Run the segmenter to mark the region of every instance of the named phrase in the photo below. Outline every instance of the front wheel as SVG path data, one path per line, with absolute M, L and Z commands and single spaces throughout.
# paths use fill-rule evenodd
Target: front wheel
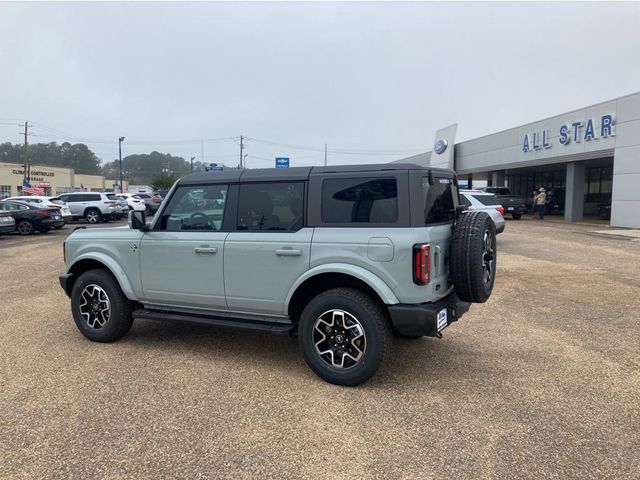
M 390 327 L 383 309 L 379 303 L 366 294 L 358 290 L 346 288 L 338 288 L 319 294 L 305 308 L 300 318 L 298 336 L 300 346 L 307 364 L 318 376 L 330 383 L 347 386 L 353 386 L 363 383 L 376 373 L 390 347 L 391 339 Z
M 133 309 L 131 303 L 123 293 L 114 277 L 107 271 L 100 268 L 83 273 L 74 284 L 71 295 L 71 305 L 73 317 L 77 327 L 84 336 L 93 341 L 100 342 L 111 342 L 117 340 L 126 334 L 130 330 L 133 320 L 132 313 Z

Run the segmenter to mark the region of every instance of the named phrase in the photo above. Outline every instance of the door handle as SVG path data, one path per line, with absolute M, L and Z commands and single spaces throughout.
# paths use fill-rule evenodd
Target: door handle
M 196 247 L 194 250 L 196 254 L 213 254 L 217 253 L 217 248 L 213 247 L 214 248 Z
M 275 251 L 276 255 L 281 256 L 299 256 L 303 255 L 301 250 L 286 248 L 281 248 L 283 249 L 278 249 Z

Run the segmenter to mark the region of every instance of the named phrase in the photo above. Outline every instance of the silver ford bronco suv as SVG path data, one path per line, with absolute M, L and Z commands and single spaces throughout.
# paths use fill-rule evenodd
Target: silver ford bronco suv
M 70 298 L 73 317 L 78 328 L 90 341 L 113 342 L 129 332 L 134 318 L 184 322 L 256 330 L 297 337 L 305 361 L 317 375 L 329 382 L 342 385 L 360 385 L 376 372 L 390 348 L 393 335 L 409 338 L 441 335 L 441 331 L 464 314 L 472 302 L 485 302 L 491 294 L 496 274 L 496 250 L 495 227 L 488 214 L 479 211 L 467 212 L 458 203 L 457 177 L 453 171 L 406 164 L 390 164 L 278 169 L 236 170 L 192 174 L 177 180 L 150 225 L 141 211 L 129 212 L 129 227 L 77 229 L 64 242 L 66 272 L 60 276 L 60 284 Z

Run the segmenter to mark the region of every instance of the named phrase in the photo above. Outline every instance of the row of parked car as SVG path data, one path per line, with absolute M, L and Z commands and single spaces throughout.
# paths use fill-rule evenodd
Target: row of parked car
M 144 211 L 148 215 L 152 215 L 159 209 L 163 197 L 158 194 L 132 194 L 126 193 L 120 194 L 97 192 L 75 192 L 61 195 L 56 197 L 29 195 L 10 197 L 0 201 L 0 234 L 16 232 L 23 235 L 29 235 L 35 232 L 46 233 L 53 229 L 63 228 L 65 224 L 79 220 L 84 219 L 89 223 L 96 223 L 119 219 L 127 215 L 130 210 Z

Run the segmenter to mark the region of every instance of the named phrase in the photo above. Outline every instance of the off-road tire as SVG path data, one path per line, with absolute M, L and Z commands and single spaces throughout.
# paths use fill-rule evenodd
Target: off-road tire
M 479 303 L 483 303 L 490 297 L 495 280 L 497 255 L 496 244 L 496 232 L 495 225 L 487 213 L 480 211 L 470 211 L 460 215 L 457 221 L 453 232 L 450 250 L 450 273 L 457 296 L 463 301 Z M 492 249 L 491 255 L 486 254 L 486 241 L 491 241 Z M 489 276 L 485 270 L 489 257 L 491 257 L 491 270 Z
M 373 376 L 383 362 L 391 347 L 391 330 L 387 315 L 382 306 L 367 294 L 355 289 L 347 288 L 338 288 L 321 293 L 311 300 L 303 311 L 299 321 L 298 336 L 299 345 L 303 353 L 304 358 L 309 367 L 321 378 L 330 383 L 345 386 L 353 386 L 363 383 Z M 357 363 L 349 368 L 332 367 L 318 352 L 314 340 L 314 330 L 316 322 L 322 315 L 332 310 L 340 310 L 346 312 L 356 318 L 364 332 L 365 346 L 363 355 Z
M 34 231 L 35 229 L 33 223 L 29 220 L 21 220 L 17 223 L 16 227 L 17 231 L 22 235 L 31 235 Z
M 97 224 L 98 222 L 99 224 L 102 219 L 102 215 L 100 211 L 95 208 L 91 208 L 86 211 L 84 216 L 87 222 L 93 224 Z
M 111 273 L 103 269 L 94 269 L 81 274 L 74 284 L 71 293 L 71 306 L 73 317 L 77 327 L 84 336 L 90 340 L 97 342 L 112 342 L 118 340 L 129 332 L 133 322 L 133 306 L 130 300 L 125 296 L 116 280 Z M 88 325 L 86 320 L 80 312 L 81 296 L 87 286 L 96 285 L 104 291 L 108 298 L 110 309 L 108 321 L 100 328 L 92 328 Z

